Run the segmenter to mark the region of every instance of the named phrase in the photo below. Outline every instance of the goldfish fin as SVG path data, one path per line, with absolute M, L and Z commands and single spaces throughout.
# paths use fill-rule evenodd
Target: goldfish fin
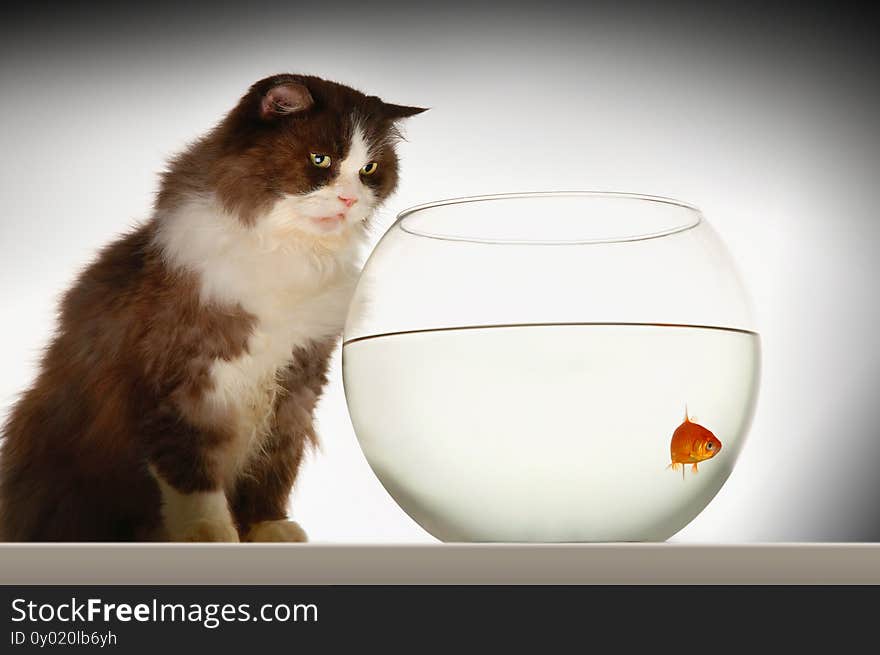
M 692 466 L 692 472 L 694 473 L 698 473 L 698 469 L 696 461 Z
M 685 423 L 689 422 L 688 411 L 687 403 L 686 402 L 685 408 L 684 421 Z

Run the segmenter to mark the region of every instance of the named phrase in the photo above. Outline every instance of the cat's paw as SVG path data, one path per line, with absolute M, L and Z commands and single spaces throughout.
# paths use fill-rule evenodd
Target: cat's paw
M 255 524 L 248 532 L 244 539 L 247 542 L 307 542 L 307 535 L 300 525 L 294 521 L 284 520 L 275 520 L 273 521 L 266 521 Z
M 238 532 L 232 524 L 227 522 L 209 519 L 200 519 L 187 526 L 182 535 L 179 541 L 190 542 L 239 542 L 239 537 Z

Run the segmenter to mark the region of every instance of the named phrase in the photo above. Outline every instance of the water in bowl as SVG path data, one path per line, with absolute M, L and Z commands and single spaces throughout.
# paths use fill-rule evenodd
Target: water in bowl
M 757 333 L 717 327 L 644 324 L 590 324 L 486 326 L 407 332 L 354 339 L 343 344 L 343 369 L 351 417 L 368 461 L 394 499 L 425 529 L 443 541 L 653 541 L 666 539 L 686 525 L 718 491 L 730 473 L 753 414 L 759 377 L 760 345 Z M 723 444 L 718 456 L 699 464 L 699 472 L 669 470 L 671 436 L 684 417 L 686 404 L 693 420 L 711 430 Z

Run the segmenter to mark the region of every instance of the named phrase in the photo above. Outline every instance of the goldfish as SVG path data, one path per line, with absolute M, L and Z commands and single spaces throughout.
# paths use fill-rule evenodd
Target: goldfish
M 722 449 L 722 444 L 711 431 L 700 425 L 691 421 L 688 415 L 687 405 L 685 409 L 684 421 L 673 433 L 670 446 L 671 456 L 671 464 L 667 467 L 676 470 L 681 466 L 684 480 L 684 466 L 691 463 L 694 474 L 698 472 L 697 463 L 713 458 Z

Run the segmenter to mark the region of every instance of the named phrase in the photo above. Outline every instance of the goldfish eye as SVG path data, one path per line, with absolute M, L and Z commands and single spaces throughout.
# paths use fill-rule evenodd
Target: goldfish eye
M 369 162 L 360 169 L 360 173 L 363 175 L 371 175 L 375 172 L 378 167 L 378 162 Z
M 714 449 L 714 445 L 712 442 L 708 442 L 706 446 L 707 451 L 708 450 L 712 450 Z
M 310 153 L 310 159 L 312 164 L 317 167 L 327 169 L 331 164 L 331 158 L 327 155 L 314 153 Z

